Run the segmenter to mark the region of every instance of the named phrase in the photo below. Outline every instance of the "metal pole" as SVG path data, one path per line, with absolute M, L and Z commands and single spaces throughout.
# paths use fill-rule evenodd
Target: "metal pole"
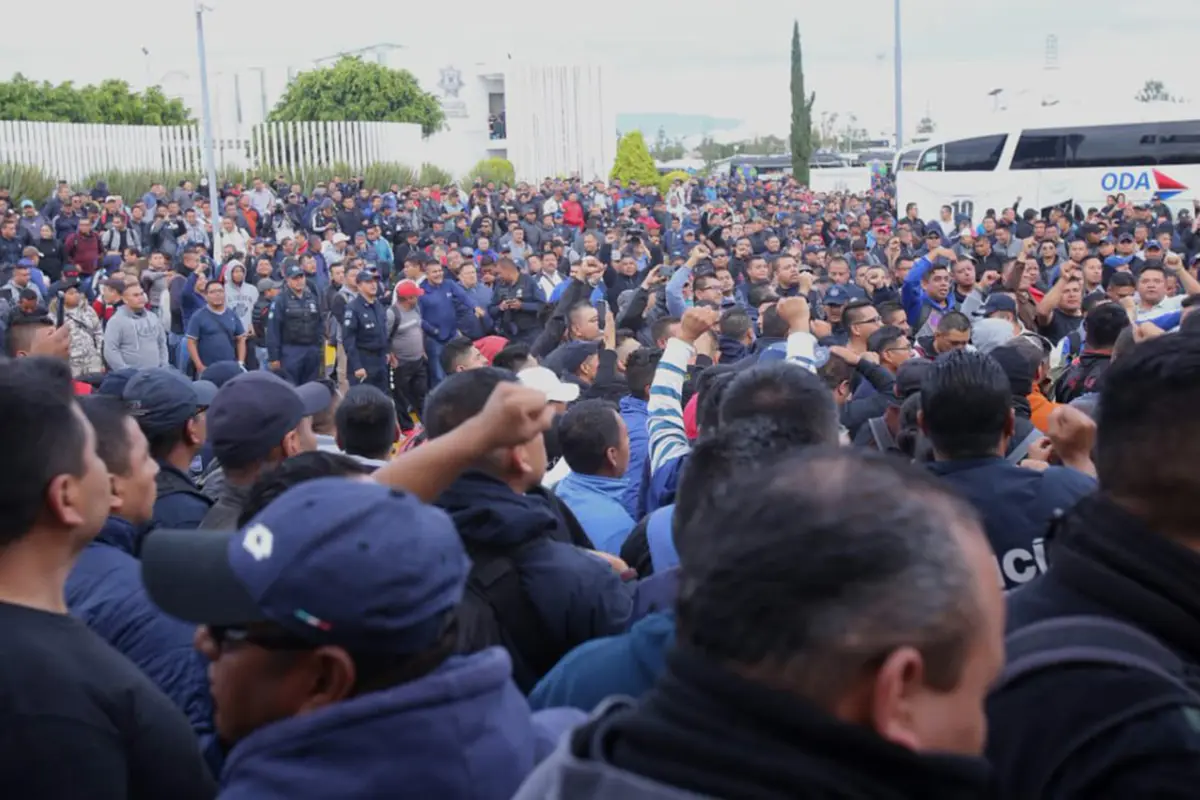
M 252 71 L 258 71 L 260 79 L 260 93 L 261 115 L 260 122 L 265 122 L 268 112 L 266 82 L 265 75 L 266 69 L 263 67 L 251 67 Z
M 220 228 L 219 220 L 220 210 L 218 199 L 215 166 L 213 125 L 209 89 L 203 22 L 203 14 L 206 9 L 199 1 L 195 5 L 197 46 L 201 85 L 205 164 L 209 187 L 210 219 L 212 226 L 214 262 L 220 258 L 219 232 Z
M 896 148 L 898 153 L 903 145 L 902 85 L 902 47 L 901 24 L 901 0 L 894 0 L 894 116 Z

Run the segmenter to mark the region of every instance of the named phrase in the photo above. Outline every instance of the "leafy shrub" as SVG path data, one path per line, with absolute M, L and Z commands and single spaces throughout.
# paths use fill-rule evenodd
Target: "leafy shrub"
M 450 172 L 435 165 L 427 163 L 423 163 L 421 167 L 418 176 L 418 183 L 422 186 L 444 186 L 454 183 L 454 178 Z
M 511 185 L 515 182 L 515 168 L 508 159 L 500 158 L 488 158 L 480 161 L 464 176 L 471 181 L 479 180 L 484 183 L 493 182 L 497 184 L 504 183 Z
M 0 186 L 7 187 L 10 191 L 14 204 L 23 199 L 30 199 L 40 207 L 53 193 L 57 182 L 55 178 L 36 166 L 2 163 L 0 167 Z
M 677 179 L 682 181 L 685 185 L 692 176 L 687 172 L 680 170 L 674 170 L 661 177 L 658 185 L 661 194 L 665 196 L 668 191 L 671 187 L 673 182 Z

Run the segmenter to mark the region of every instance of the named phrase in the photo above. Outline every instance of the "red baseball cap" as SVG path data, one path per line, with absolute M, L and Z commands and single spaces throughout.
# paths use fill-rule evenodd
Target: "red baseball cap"
M 395 289 L 395 295 L 399 298 L 410 298 L 423 296 L 424 290 L 414 281 L 410 279 L 406 279 L 399 282 Z

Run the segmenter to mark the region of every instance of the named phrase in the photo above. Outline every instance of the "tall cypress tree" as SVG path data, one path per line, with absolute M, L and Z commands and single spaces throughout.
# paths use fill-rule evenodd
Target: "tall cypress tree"
M 806 97 L 798 21 L 794 21 L 791 49 L 791 86 L 792 106 L 790 142 L 794 178 L 802 185 L 808 186 L 809 181 L 809 161 L 812 151 L 812 123 L 811 112 L 815 97 L 815 92 Z

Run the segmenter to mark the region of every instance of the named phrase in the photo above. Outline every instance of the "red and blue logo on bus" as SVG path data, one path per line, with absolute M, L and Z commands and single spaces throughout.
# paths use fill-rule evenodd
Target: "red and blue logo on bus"
M 1155 169 L 1135 171 L 1115 171 L 1105 173 L 1101 179 L 1101 187 L 1105 192 L 1121 191 L 1119 192 L 1136 191 L 1156 192 L 1162 200 L 1167 200 L 1187 190 L 1187 186 Z

